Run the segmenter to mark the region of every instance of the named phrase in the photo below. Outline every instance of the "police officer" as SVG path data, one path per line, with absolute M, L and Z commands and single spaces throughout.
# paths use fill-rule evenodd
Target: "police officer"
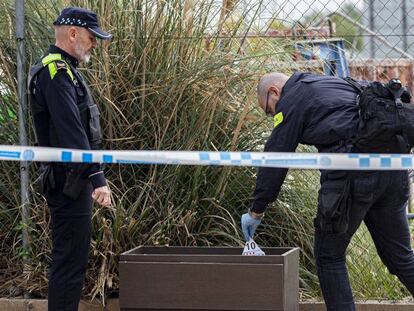
M 380 257 L 391 273 L 396 275 L 412 294 L 414 294 L 414 258 L 410 243 L 410 237 L 406 214 L 406 205 L 408 197 L 408 180 L 406 171 L 360 171 L 356 172 L 338 171 L 322 171 L 317 215 L 314 221 L 315 229 L 315 239 L 314 250 L 319 280 L 327 309 L 340 311 L 355 310 L 353 298 L 345 262 L 345 253 L 350 240 L 363 220 L 371 234 Z M 274 129 L 265 146 L 265 152 L 294 152 L 299 143 L 316 146 L 319 152 L 349 152 L 348 143 L 356 132 L 359 120 L 355 89 L 347 82 L 341 78 L 296 72 L 291 77 L 278 73 L 265 74 L 260 80 L 258 86 L 258 103 L 265 113 L 274 117 Z M 259 168 L 253 202 L 248 212 L 242 215 L 242 229 L 246 242 L 252 237 L 261 221 L 268 204 L 276 200 L 288 170 L 284 168 Z
M 62 10 L 55 22 L 55 45 L 50 46 L 48 51 L 31 69 L 29 80 L 29 94 L 36 136 L 40 146 L 93 150 L 101 147 L 101 131 L 99 121 L 99 111 L 91 96 L 89 88 L 77 69 L 79 62 L 89 62 L 92 50 L 97 47 L 97 38 L 109 40 L 112 36 L 99 28 L 98 19 L 94 12 L 82 8 L 70 7 Z M 50 311 L 77 310 L 86 272 L 91 235 L 91 214 L 93 200 L 103 206 L 109 206 L 111 202 L 110 191 L 100 164 L 74 164 L 44 163 L 39 181 L 40 188 L 47 200 L 51 216 L 53 245 L 52 250 L 52 262 L 49 275 L 48 306 Z

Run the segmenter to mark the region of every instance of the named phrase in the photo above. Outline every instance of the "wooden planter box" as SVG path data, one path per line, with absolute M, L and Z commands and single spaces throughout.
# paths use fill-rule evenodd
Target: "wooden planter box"
M 235 310 L 282 310 L 295 311 L 299 310 L 298 279 L 299 248 L 262 248 L 267 256 L 241 256 L 242 248 L 216 247 L 149 247 L 141 246 L 120 255 L 120 308 L 125 311 L 134 310 Z

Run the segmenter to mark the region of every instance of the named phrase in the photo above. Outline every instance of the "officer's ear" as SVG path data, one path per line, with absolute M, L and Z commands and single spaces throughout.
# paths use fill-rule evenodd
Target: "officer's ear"
M 77 27 L 72 26 L 70 27 L 69 27 L 67 31 L 69 40 L 72 42 L 76 41 L 76 38 L 78 34 L 78 32 L 76 28 Z
M 269 87 L 269 91 L 273 93 L 278 97 L 280 96 L 280 89 L 275 85 L 273 85 Z

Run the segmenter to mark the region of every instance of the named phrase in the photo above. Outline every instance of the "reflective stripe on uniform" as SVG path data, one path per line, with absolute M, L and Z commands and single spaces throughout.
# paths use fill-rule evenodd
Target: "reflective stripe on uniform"
M 281 112 L 277 113 L 274 117 L 274 127 L 276 127 L 282 123 L 284 119 L 283 113 Z
M 61 54 L 56 53 L 54 54 L 50 53 L 52 54 L 49 54 L 42 59 L 42 62 L 44 66 L 45 66 L 51 62 L 59 60 L 62 60 L 62 58 Z
M 63 59 L 62 58 L 61 54 L 54 53 L 56 54 L 49 54 L 45 57 L 42 60 L 43 67 L 44 66 L 48 66 L 49 71 L 51 78 L 52 79 L 53 79 L 57 72 L 56 61 L 60 61 L 65 63 L 66 65 L 66 71 L 70 77 L 72 81 L 74 80 L 74 76 L 72 72 L 68 63 Z

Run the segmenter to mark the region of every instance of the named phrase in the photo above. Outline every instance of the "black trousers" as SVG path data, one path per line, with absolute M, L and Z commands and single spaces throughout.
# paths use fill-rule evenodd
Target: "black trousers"
M 49 273 L 48 306 L 48 311 L 77 311 L 88 263 L 88 258 L 91 236 L 91 221 L 92 201 L 91 194 L 93 190 L 90 183 L 87 185 L 76 200 L 72 200 L 62 193 L 62 190 L 65 176 L 61 174 L 55 174 L 56 184 L 56 188 L 48 191 L 46 197 L 50 211 L 51 216 L 53 245 L 52 250 L 52 262 Z
M 327 310 L 331 311 L 355 311 L 355 306 L 346 266 L 346 251 L 352 237 L 360 225 L 364 221 L 374 241 L 379 257 L 391 273 L 397 276 L 409 291 L 414 296 L 414 255 L 411 245 L 411 241 L 406 212 L 406 205 L 408 197 L 408 179 L 406 171 L 372 171 L 370 172 L 358 172 L 354 177 L 352 191 L 352 205 L 349 212 L 349 229 L 343 234 L 324 232 L 315 220 L 315 244 L 314 249 L 318 275 Z M 325 190 L 333 191 L 332 186 L 336 182 L 328 178 L 322 183 L 321 191 Z M 321 203 L 318 207 L 318 217 L 320 217 Z M 378 280 L 378 286 L 382 286 Z

